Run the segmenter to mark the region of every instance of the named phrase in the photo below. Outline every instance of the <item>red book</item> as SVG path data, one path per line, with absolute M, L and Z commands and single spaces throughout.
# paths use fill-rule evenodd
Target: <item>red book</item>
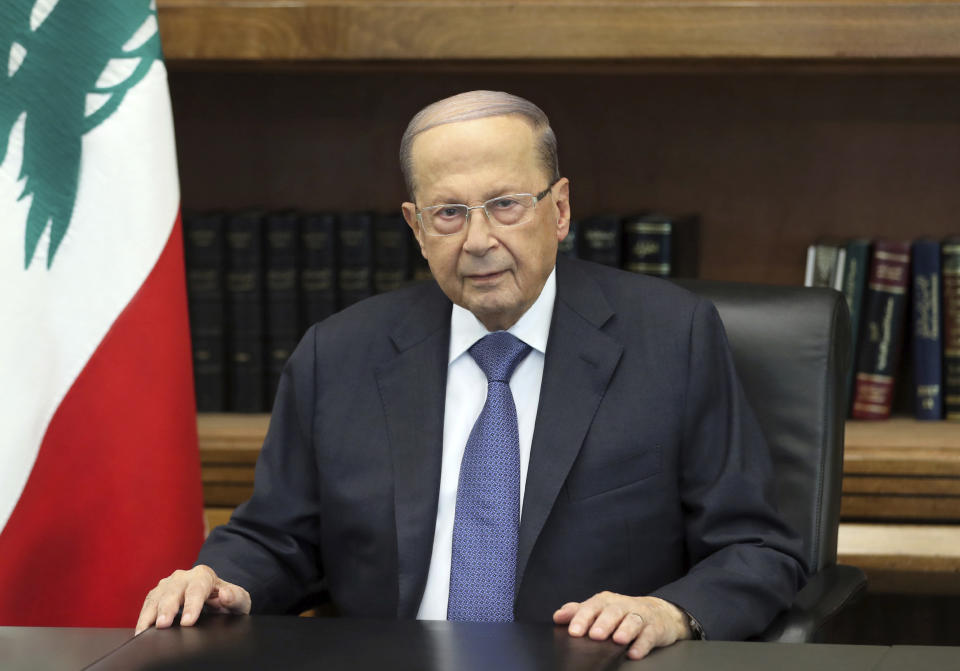
M 857 419 L 886 419 L 890 416 L 896 375 L 902 347 L 910 264 L 910 243 L 903 241 L 881 241 L 876 242 L 873 250 L 865 303 L 864 324 L 861 333 L 852 416 Z
M 945 393 L 944 402 L 947 420 L 960 420 L 960 237 L 953 237 L 944 241 L 942 247 L 943 306 L 944 326 L 944 377 Z

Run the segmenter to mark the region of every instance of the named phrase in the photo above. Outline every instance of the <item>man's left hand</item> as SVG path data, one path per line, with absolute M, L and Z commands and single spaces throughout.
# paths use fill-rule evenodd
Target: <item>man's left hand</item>
M 578 637 L 588 634 L 591 639 L 604 640 L 611 637 L 614 642 L 623 645 L 630 645 L 628 656 L 632 659 L 642 659 L 654 648 L 667 646 L 679 640 L 692 638 L 687 616 L 676 606 L 658 597 L 634 597 L 608 592 L 601 592 L 583 602 L 568 602 L 553 614 L 554 623 L 567 624 L 570 635 Z

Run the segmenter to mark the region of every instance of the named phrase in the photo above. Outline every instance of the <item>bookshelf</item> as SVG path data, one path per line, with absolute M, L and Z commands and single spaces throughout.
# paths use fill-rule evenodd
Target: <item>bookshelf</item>
M 399 137 L 410 116 L 427 102 L 463 90 L 494 87 L 531 98 L 547 111 L 559 136 L 562 172 L 571 178 L 574 215 L 654 209 L 701 213 L 701 276 L 708 279 L 786 284 L 802 282 L 806 247 L 818 236 L 912 238 L 960 233 L 960 196 L 960 2 L 945 0 L 466 0 L 158 0 L 159 23 L 167 57 L 176 123 L 184 207 L 195 209 L 395 210 L 405 194 L 395 159 Z M 848 424 L 843 516 L 853 520 L 960 521 L 960 425 L 896 421 Z M 198 419 L 210 520 L 223 522 L 237 499 L 248 491 L 267 416 L 201 415 Z
M 170 59 L 274 61 L 282 60 L 517 59 L 693 59 L 740 58 L 832 59 L 955 58 L 960 56 L 960 3 L 941 0 L 765 0 L 761 3 L 730 0 L 406 0 L 159 0 L 158 5 L 165 51 Z
M 948 422 L 922 422 L 902 417 L 884 421 L 849 421 L 846 426 L 842 518 L 856 521 L 915 521 L 960 522 L 960 424 Z M 244 500 L 252 491 L 254 466 L 267 430 L 269 416 L 265 414 L 246 415 L 209 413 L 197 416 L 206 503 L 212 507 L 232 507 Z

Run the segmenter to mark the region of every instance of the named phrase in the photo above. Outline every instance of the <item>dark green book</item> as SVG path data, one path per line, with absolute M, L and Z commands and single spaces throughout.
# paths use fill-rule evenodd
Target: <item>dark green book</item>
M 219 213 L 185 213 L 183 218 L 184 226 L 184 247 L 197 411 L 203 412 L 221 412 L 226 409 L 225 394 L 225 321 L 224 308 L 225 236 L 223 215 Z
M 339 229 L 339 254 L 338 287 L 341 310 L 373 294 L 373 226 L 374 218 L 371 213 L 353 212 L 341 214 Z
M 400 288 L 410 280 L 411 270 L 411 258 L 409 240 L 412 234 L 401 214 L 385 214 L 377 216 L 374 226 L 374 292 L 379 293 Z
M 228 378 L 228 408 L 237 412 L 262 412 L 267 408 L 264 399 L 264 283 L 263 260 L 263 216 L 257 212 L 243 212 L 228 217 L 226 238 L 227 254 L 227 279 L 226 284 L 227 306 Z
M 332 213 L 314 213 L 303 215 L 300 228 L 300 331 L 304 332 L 309 327 L 333 314 L 337 308 L 336 258 L 337 236 L 337 216 Z
M 578 233 L 578 255 L 582 259 L 620 268 L 621 264 L 621 228 L 620 217 L 613 215 L 600 215 L 587 218 L 580 222 Z
M 847 241 L 845 245 L 846 255 L 842 291 L 846 300 L 850 314 L 851 322 L 851 357 L 847 379 L 846 396 L 847 415 L 851 412 L 854 388 L 856 366 L 858 359 L 858 345 L 860 341 L 860 328 L 862 320 L 863 304 L 866 288 L 872 242 L 868 239 L 859 238 Z
M 283 367 L 300 338 L 298 261 L 299 233 L 299 215 L 294 212 L 270 213 L 266 218 L 265 243 L 265 301 L 266 331 L 265 374 L 265 398 L 270 404 L 275 395 Z

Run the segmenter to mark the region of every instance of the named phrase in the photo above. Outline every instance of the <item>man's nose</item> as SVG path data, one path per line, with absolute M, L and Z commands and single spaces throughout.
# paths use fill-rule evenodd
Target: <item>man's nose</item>
M 496 244 L 496 240 L 492 235 L 492 226 L 483 208 L 479 207 L 468 210 L 465 223 L 467 231 L 463 249 L 473 254 L 483 254 Z

